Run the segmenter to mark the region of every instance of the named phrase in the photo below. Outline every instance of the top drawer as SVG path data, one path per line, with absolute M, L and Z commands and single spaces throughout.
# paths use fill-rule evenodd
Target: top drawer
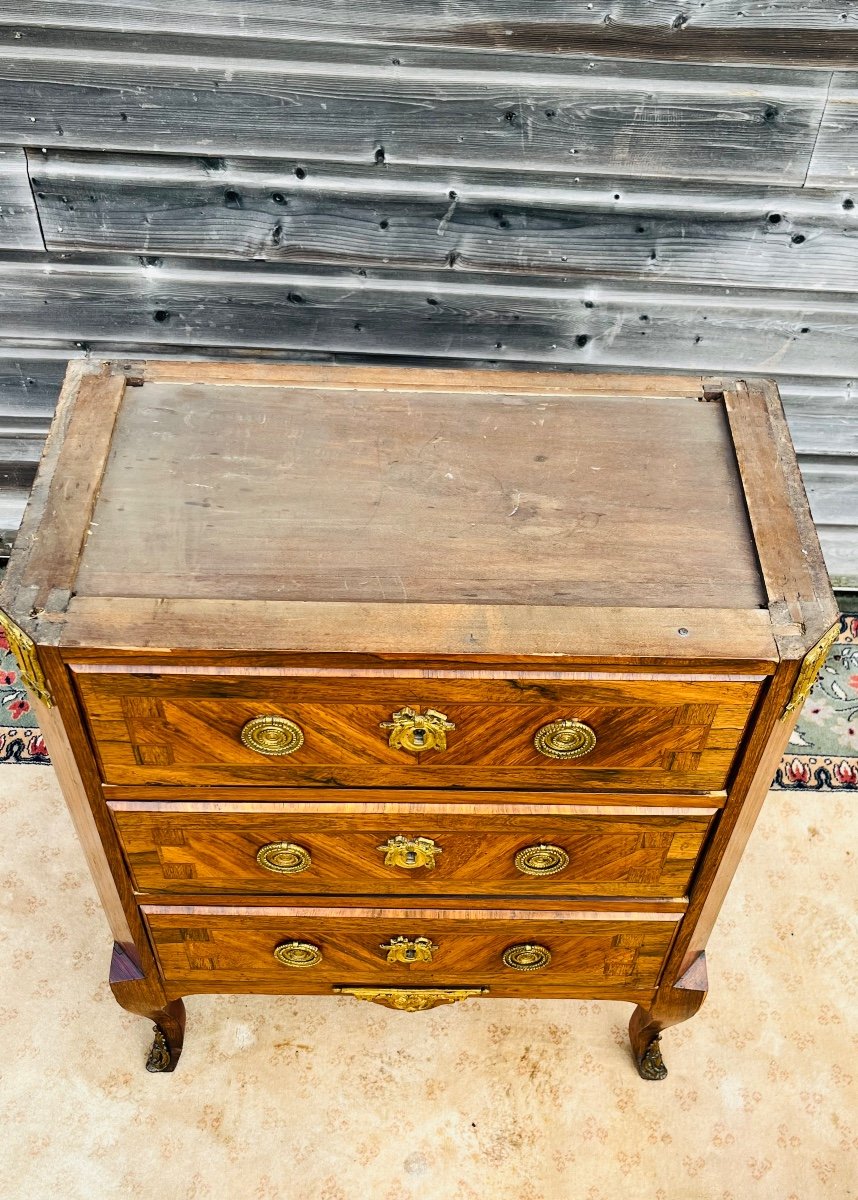
M 227 785 L 232 784 L 427 787 L 431 786 L 660 791 L 712 791 L 723 787 L 760 686 L 759 681 L 603 678 L 449 678 L 302 675 L 270 676 L 121 672 L 83 668 L 74 674 L 105 782 L 117 784 Z M 241 741 L 249 722 L 268 716 L 279 719 L 262 727 L 256 751 Z M 430 713 L 445 715 L 441 731 Z M 290 749 L 290 753 L 268 754 L 263 749 Z M 579 757 L 552 757 L 572 751 L 580 751 Z

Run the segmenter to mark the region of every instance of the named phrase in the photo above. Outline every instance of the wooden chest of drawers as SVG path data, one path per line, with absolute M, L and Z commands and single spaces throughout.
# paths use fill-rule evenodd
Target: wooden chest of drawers
M 157 1026 L 148 1068 L 173 1070 L 182 1046 L 185 994 L 205 992 L 343 993 L 411 1012 L 474 997 L 595 997 L 633 1002 L 630 1044 L 643 1077 L 663 1078 L 659 1033 L 696 1012 L 706 993 L 705 943 L 837 615 L 774 384 L 722 380 L 224 364 L 73 363 L 2 593 L 5 620 L 114 935 L 110 985 L 119 1003 Z

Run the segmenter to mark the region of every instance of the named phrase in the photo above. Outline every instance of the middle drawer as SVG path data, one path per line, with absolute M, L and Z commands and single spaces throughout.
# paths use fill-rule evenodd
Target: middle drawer
M 137 890 L 170 893 L 445 895 L 682 897 L 716 809 L 648 808 L 624 805 L 495 805 L 490 812 L 458 804 L 336 803 L 145 803 L 114 800 L 109 804 Z

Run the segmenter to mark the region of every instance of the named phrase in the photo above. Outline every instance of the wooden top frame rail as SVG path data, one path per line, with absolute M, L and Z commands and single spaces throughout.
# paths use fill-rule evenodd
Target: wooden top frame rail
M 237 664 L 253 665 L 255 656 L 282 663 L 343 662 L 388 663 L 418 658 L 426 668 L 447 663 L 507 665 L 527 659 L 530 664 L 581 667 L 609 659 L 619 665 L 658 670 L 695 662 L 697 670 L 772 672 L 778 660 L 802 660 L 838 617 L 775 384 L 685 376 L 641 376 L 285 364 L 77 360 L 69 365 L 57 413 L 0 596 L 0 605 L 36 644 L 58 645 L 68 659 L 147 657 L 147 661 L 191 661 L 201 649 L 221 651 Z M 384 605 L 324 602 L 222 601 L 75 596 L 74 581 L 111 443 L 112 430 L 126 387 L 171 382 L 271 387 L 586 396 L 621 395 L 724 403 L 768 601 L 768 609 L 681 609 L 444 604 Z M 48 517 L 51 535 L 41 532 Z

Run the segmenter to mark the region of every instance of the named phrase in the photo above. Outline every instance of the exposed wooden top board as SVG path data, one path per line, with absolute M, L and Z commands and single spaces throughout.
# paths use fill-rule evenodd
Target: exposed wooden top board
M 684 399 L 352 391 L 147 384 L 126 390 L 75 587 L 77 595 L 428 603 L 599 604 L 749 608 L 765 602 L 724 414 L 721 407 Z
M 833 624 L 836 613 L 775 387 L 695 376 L 619 375 L 294 364 L 88 361 L 71 363 L 31 501 L 2 586 L 0 605 L 40 646 L 60 646 L 71 661 L 98 665 L 117 657 L 183 668 L 213 647 L 236 667 L 357 666 L 381 673 L 416 662 L 431 672 L 449 666 L 507 671 L 524 661 L 586 671 L 606 659 L 634 670 L 769 673 L 780 658 L 800 659 Z M 65 554 L 58 552 L 54 500 L 73 485 L 86 502 L 77 504 Z M 89 441 L 76 434 L 91 425 Z

